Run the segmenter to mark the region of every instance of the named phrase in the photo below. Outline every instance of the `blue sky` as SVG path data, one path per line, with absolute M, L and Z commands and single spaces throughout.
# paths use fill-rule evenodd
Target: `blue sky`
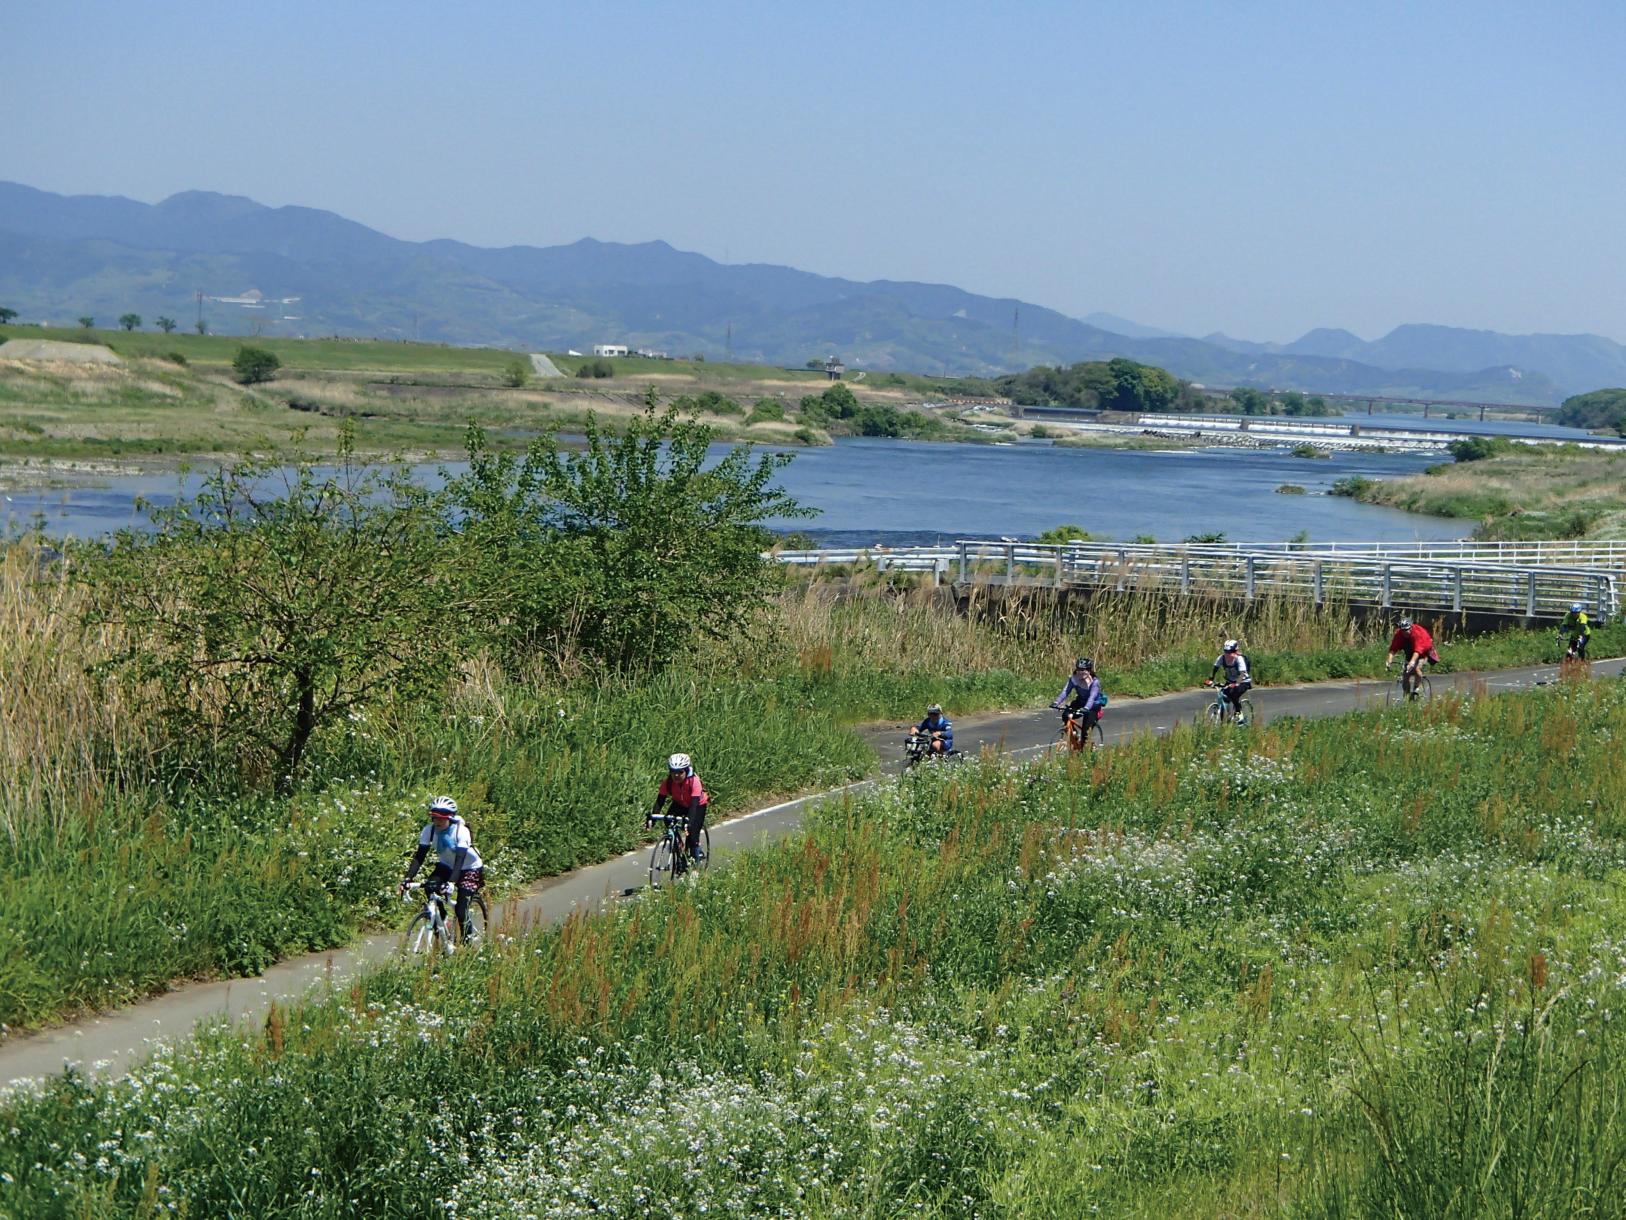
M 1592 331 L 1626 341 L 1626 7 L 1619 0 L 1554 4 L 1466 3 L 965 3 L 665 5 L 296 0 L 258 6 L 184 1 L 153 6 L 62 1 L 7 7 L 0 44 L 0 177 L 63 193 L 121 194 L 150 202 L 192 187 L 329 209 L 403 238 L 453 237 L 483 245 L 661 239 L 729 262 L 773 262 L 860 279 L 922 279 L 1031 300 L 1078 316 L 1099 309 L 1190 333 L 1288 340 L 1312 326 L 1345 326 L 1370 339 L 1408 320 L 1522 332 Z

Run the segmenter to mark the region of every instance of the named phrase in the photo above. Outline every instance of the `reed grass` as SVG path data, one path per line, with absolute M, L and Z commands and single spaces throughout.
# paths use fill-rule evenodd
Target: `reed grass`
M 878 794 L 826 806 L 802 835 L 684 887 L 541 932 L 511 927 L 484 952 L 421 968 L 391 967 L 246 1031 L 220 1030 L 112 1085 L 66 1076 L 0 1105 L 0 1208 L 14 1214 L 442 1214 L 491 1217 L 643 1213 L 814 1216 L 1601 1216 L 1613 1213 L 1626 1151 L 1626 1051 L 1621 1036 L 1626 784 L 1614 746 L 1626 726 L 1626 691 L 1579 680 L 1536 692 L 1269 726 L 1249 735 L 1191 730 L 1018 772 L 988 762 L 912 775 Z

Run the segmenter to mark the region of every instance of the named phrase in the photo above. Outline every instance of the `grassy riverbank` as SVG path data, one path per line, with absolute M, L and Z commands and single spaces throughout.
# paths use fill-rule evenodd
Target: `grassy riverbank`
M 694 753 L 722 812 L 864 774 L 875 760 L 851 727 L 866 720 L 914 718 L 933 699 L 957 713 L 1048 702 L 1077 652 L 1093 652 L 1114 695 L 1147 694 L 1193 686 L 1207 673 L 1219 638 L 1241 634 L 1264 684 L 1381 673 L 1385 636 L 1339 612 L 1266 601 L 1242 618 L 1227 604 L 1136 595 L 1104 596 L 1067 621 L 1042 602 L 1002 607 L 980 600 L 958 618 L 923 593 L 838 599 L 825 587 L 786 591 L 754 635 L 707 646 L 659 676 L 635 679 L 508 677 L 476 659 L 431 709 L 386 706 L 314 741 L 311 775 L 292 796 L 162 782 L 150 756 L 156 742 L 146 707 L 93 683 L 85 674 L 116 642 L 78 627 L 81 591 L 23 547 L 11 547 L 0 570 L 0 662 L 11 679 L 0 689 L 0 777 L 10 798 L 0 818 L 0 864 L 17 908 L 35 914 L 0 931 L 0 1022 L 17 1027 L 136 997 L 179 977 L 253 972 L 290 953 L 342 944 L 362 926 L 397 915 L 389 893 L 429 792 L 452 791 L 469 813 L 497 892 L 628 849 L 641 839 L 641 814 L 664 755 L 678 748 Z M 1516 633 L 1446 644 L 1446 663 L 1467 669 L 1553 659 L 1555 646 L 1547 634 Z M 1626 632 L 1611 627 L 1597 634 L 1598 656 L 1626 650 Z
M 0 337 L 103 344 L 124 360 L 117 365 L 9 360 L 0 342 L 0 460 L 31 465 L 88 461 L 163 462 L 189 457 L 273 452 L 302 437 L 305 444 L 331 444 L 348 423 L 362 451 L 459 456 L 468 424 L 483 426 L 496 446 L 517 447 L 544 430 L 579 430 L 591 414 L 608 427 L 645 410 L 649 394 L 705 418 L 721 440 L 742 439 L 785 445 L 828 443 L 832 434 L 856 433 L 987 444 L 997 434 L 969 427 L 948 411 L 917 411 L 931 379 L 891 377 L 882 385 L 840 382 L 857 411 L 804 410 L 804 398 L 821 398 L 832 385 L 822 373 L 707 361 L 556 358 L 564 377 L 534 377 L 528 353 L 382 341 L 266 339 L 94 330 L 56 330 L 0 326 Z M 245 387 L 232 379 L 231 361 L 245 343 L 271 351 L 283 364 L 273 381 Z M 582 364 L 603 366 L 609 377 L 574 376 Z M 512 384 L 516 361 L 524 384 Z
M 817 815 L 799 839 L 628 907 L 504 941 L 432 969 L 389 968 L 328 999 L 272 1014 L 261 1031 L 213 1034 L 112 1086 L 59 1079 L 38 1098 L 13 1098 L 0 1116 L 0 1211 L 25 1215 L 224 1214 L 528 1216 L 644 1213 L 857 1216 L 1597 1216 L 1612 1214 L 1626 1154 L 1626 1053 L 1620 1026 L 1626 777 L 1614 757 L 1626 714 L 1621 684 L 1576 684 L 1549 691 L 1267 727 L 1252 735 L 1179 733 L 1106 752 L 1090 770 L 940 770 Z
M 1473 537 L 1486 540 L 1537 538 L 1626 538 L 1626 454 L 1603 453 L 1575 448 L 1519 449 L 1475 461 L 1449 463 L 1431 467 L 1425 473 L 1398 479 L 1346 481 L 1343 491 L 1365 502 L 1432 515 L 1477 520 Z

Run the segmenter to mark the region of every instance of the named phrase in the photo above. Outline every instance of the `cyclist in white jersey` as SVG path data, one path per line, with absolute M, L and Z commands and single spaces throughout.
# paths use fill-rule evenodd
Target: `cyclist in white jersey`
M 415 853 L 400 887 L 403 894 L 432 849 L 438 859 L 425 885 L 430 888 L 449 884 L 456 896 L 455 916 L 466 937 L 474 933 L 467 915 L 471 895 L 483 889 L 483 861 L 472 843 L 472 835 L 466 823 L 457 814 L 457 803 L 449 796 L 437 796 L 428 803 L 429 820 L 421 833 Z

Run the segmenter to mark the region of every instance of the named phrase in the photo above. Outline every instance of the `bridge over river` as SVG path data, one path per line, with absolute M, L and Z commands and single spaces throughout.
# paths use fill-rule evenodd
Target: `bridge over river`
M 1447 614 L 1532 623 L 1559 619 L 1575 601 L 1583 603 L 1598 623 L 1620 615 L 1620 584 L 1626 577 L 1626 542 L 1557 541 L 1298 544 L 1050 544 L 966 539 L 942 546 L 772 552 L 772 558 L 788 565 L 869 567 L 882 572 L 927 573 L 935 584 L 1138 590 L 1249 601 L 1273 597 L 1369 607 L 1385 611 Z

